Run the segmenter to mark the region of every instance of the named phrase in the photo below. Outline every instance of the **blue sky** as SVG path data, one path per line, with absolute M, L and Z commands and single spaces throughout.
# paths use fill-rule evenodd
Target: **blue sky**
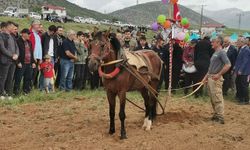
M 111 12 L 120 9 L 130 6 L 135 5 L 137 0 L 67 0 L 69 1 L 79 5 L 86 8 L 98 11 L 103 13 L 106 12 Z M 200 5 L 203 3 L 207 5 L 206 8 L 206 9 L 211 10 L 216 10 L 228 8 L 238 8 L 244 10 L 250 10 L 250 0 L 179 0 L 179 3 L 185 6 L 194 5 Z M 152 1 L 158 1 L 156 0 L 139 0 L 139 3 L 144 3 Z

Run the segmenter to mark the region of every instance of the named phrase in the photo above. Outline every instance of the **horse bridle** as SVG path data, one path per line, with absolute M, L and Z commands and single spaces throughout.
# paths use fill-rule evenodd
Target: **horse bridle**
M 96 55 L 98 54 L 93 54 L 93 53 L 88 57 L 92 58 L 91 57 L 96 59 L 101 62 L 104 60 L 102 59 L 104 59 L 109 55 L 112 50 L 108 41 L 111 41 L 109 40 L 106 42 L 98 40 L 96 40 L 95 43 L 95 45 L 101 44 L 100 47 L 101 47 L 100 52 L 100 56 Z M 107 47 L 107 50 L 104 50 L 105 47 Z

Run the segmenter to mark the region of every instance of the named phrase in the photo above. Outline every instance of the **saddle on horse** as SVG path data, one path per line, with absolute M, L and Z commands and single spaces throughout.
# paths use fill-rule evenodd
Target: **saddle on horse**
M 153 72 L 153 70 L 150 59 L 145 54 L 146 51 L 148 52 L 150 51 L 155 52 L 151 50 L 130 51 L 126 50 L 124 50 L 123 55 L 122 57 L 126 60 L 128 64 L 135 67 L 139 73 L 144 74 L 146 74 L 150 76 L 150 78 L 160 79 L 160 74 L 158 75 Z

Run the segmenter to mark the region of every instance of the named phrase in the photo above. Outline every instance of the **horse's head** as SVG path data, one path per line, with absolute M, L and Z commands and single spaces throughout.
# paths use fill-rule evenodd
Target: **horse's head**
M 117 43 L 118 40 L 117 39 L 112 33 L 110 35 L 110 31 L 105 31 L 107 32 L 98 32 L 94 35 L 93 40 L 90 44 L 90 53 L 88 66 L 91 72 L 97 71 L 102 62 L 106 62 L 111 61 L 116 59 L 117 50 L 120 49 L 120 44 L 121 43 Z M 115 46 L 118 45 L 119 45 L 119 46 Z M 115 40 L 116 42 L 114 42 Z

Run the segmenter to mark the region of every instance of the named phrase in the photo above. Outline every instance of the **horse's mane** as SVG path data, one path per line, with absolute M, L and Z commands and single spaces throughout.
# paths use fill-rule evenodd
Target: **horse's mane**
M 113 49 L 115 51 L 116 55 L 117 55 L 121 48 L 121 44 L 119 40 L 117 38 L 115 33 L 110 33 L 108 36 L 109 39 Z M 93 39 L 96 40 L 102 41 L 103 37 L 107 31 L 98 31 L 95 35 L 94 33 Z
M 121 43 L 120 42 L 117 38 L 115 33 L 110 33 L 109 37 L 110 41 L 111 44 L 113 48 L 116 53 L 116 54 L 120 51 L 121 47 Z

